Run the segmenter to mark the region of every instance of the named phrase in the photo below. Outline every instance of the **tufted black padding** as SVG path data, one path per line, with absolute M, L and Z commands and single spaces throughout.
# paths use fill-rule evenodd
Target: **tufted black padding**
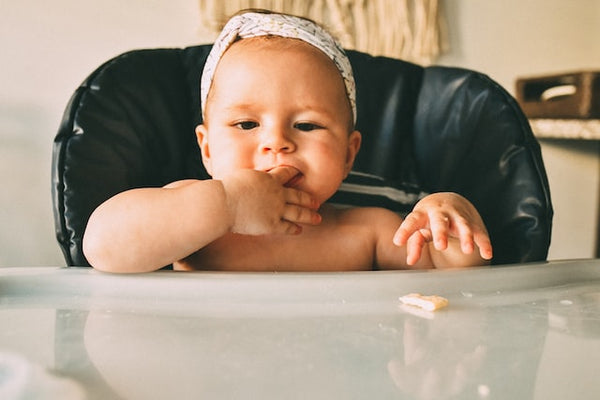
M 489 230 L 494 248 L 494 264 L 540 261 L 547 258 L 553 214 L 547 180 L 539 147 L 523 114 L 511 96 L 484 74 L 456 68 L 424 67 L 398 60 L 349 51 L 357 85 L 358 128 L 363 136 L 363 142 L 352 173 L 331 200 L 336 203 L 383 206 L 406 213 L 422 195 L 438 191 L 455 191 L 467 197 L 479 210 Z M 200 121 L 199 78 L 210 44 L 180 49 L 153 49 L 128 52 L 107 62 L 94 71 L 74 93 L 67 107 L 53 146 L 52 189 L 56 234 L 68 265 L 89 266 L 82 252 L 82 238 L 89 216 L 98 205 L 115 194 L 130 188 L 160 186 L 176 180 L 188 178 L 207 179 L 193 130 Z

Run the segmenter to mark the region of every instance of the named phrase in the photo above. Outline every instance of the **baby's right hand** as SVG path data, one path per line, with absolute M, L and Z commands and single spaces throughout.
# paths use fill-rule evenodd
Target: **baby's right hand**
M 302 230 L 301 224 L 318 225 L 321 221 L 321 217 L 318 213 L 319 204 L 308 193 L 292 188 L 283 186 L 299 172 L 293 167 L 277 167 L 268 172 L 264 172 L 248 169 L 238 170 L 221 180 L 226 193 L 227 203 L 231 218 L 231 232 L 250 235 L 275 234 L 299 234 Z

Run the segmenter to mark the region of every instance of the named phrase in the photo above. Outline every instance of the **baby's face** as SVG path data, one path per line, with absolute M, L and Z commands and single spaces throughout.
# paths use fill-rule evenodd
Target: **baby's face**
M 205 123 L 197 128 L 205 166 L 214 179 L 220 179 L 235 170 L 242 168 L 267 171 L 277 166 L 292 166 L 300 172 L 300 179 L 294 179 L 294 186 L 311 194 L 321 203 L 333 195 L 350 170 L 360 144 L 360 133 L 351 131 L 352 117 L 342 78 L 332 61 L 318 49 L 299 40 L 276 38 L 255 38 L 238 41 L 230 47 L 219 62 L 208 97 L 205 112 Z

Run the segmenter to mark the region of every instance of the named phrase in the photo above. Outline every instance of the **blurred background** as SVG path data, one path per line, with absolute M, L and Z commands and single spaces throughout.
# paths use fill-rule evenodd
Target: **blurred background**
M 59 266 L 65 264 L 54 235 L 50 190 L 51 145 L 64 109 L 72 93 L 91 71 L 108 59 L 133 48 L 180 47 L 211 42 L 215 35 L 201 26 L 198 0 L 57 0 L 50 2 L 39 0 L 0 0 L 0 179 L 3 183 L 0 189 L 0 266 Z M 435 64 L 465 67 L 487 73 L 514 95 L 516 78 L 587 69 L 600 70 L 600 3 L 596 0 L 505 0 L 501 2 L 441 0 L 442 13 L 447 25 L 448 50 L 436 60 Z M 553 238 L 549 259 L 594 257 L 597 252 L 600 185 L 600 140 L 540 139 L 550 181 L 555 211 Z

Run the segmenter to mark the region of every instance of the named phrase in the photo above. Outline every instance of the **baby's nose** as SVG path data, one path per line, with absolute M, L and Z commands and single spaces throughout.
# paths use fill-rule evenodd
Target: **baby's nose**
M 274 153 L 287 152 L 291 152 L 295 151 L 296 147 L 295 143 L 293 141 L 289 136 L 289 135 L 282 131 L 276 131 L 265 134 L 265 135 L 261 145 L 261 149 L 264 154 L 270 152 Z

